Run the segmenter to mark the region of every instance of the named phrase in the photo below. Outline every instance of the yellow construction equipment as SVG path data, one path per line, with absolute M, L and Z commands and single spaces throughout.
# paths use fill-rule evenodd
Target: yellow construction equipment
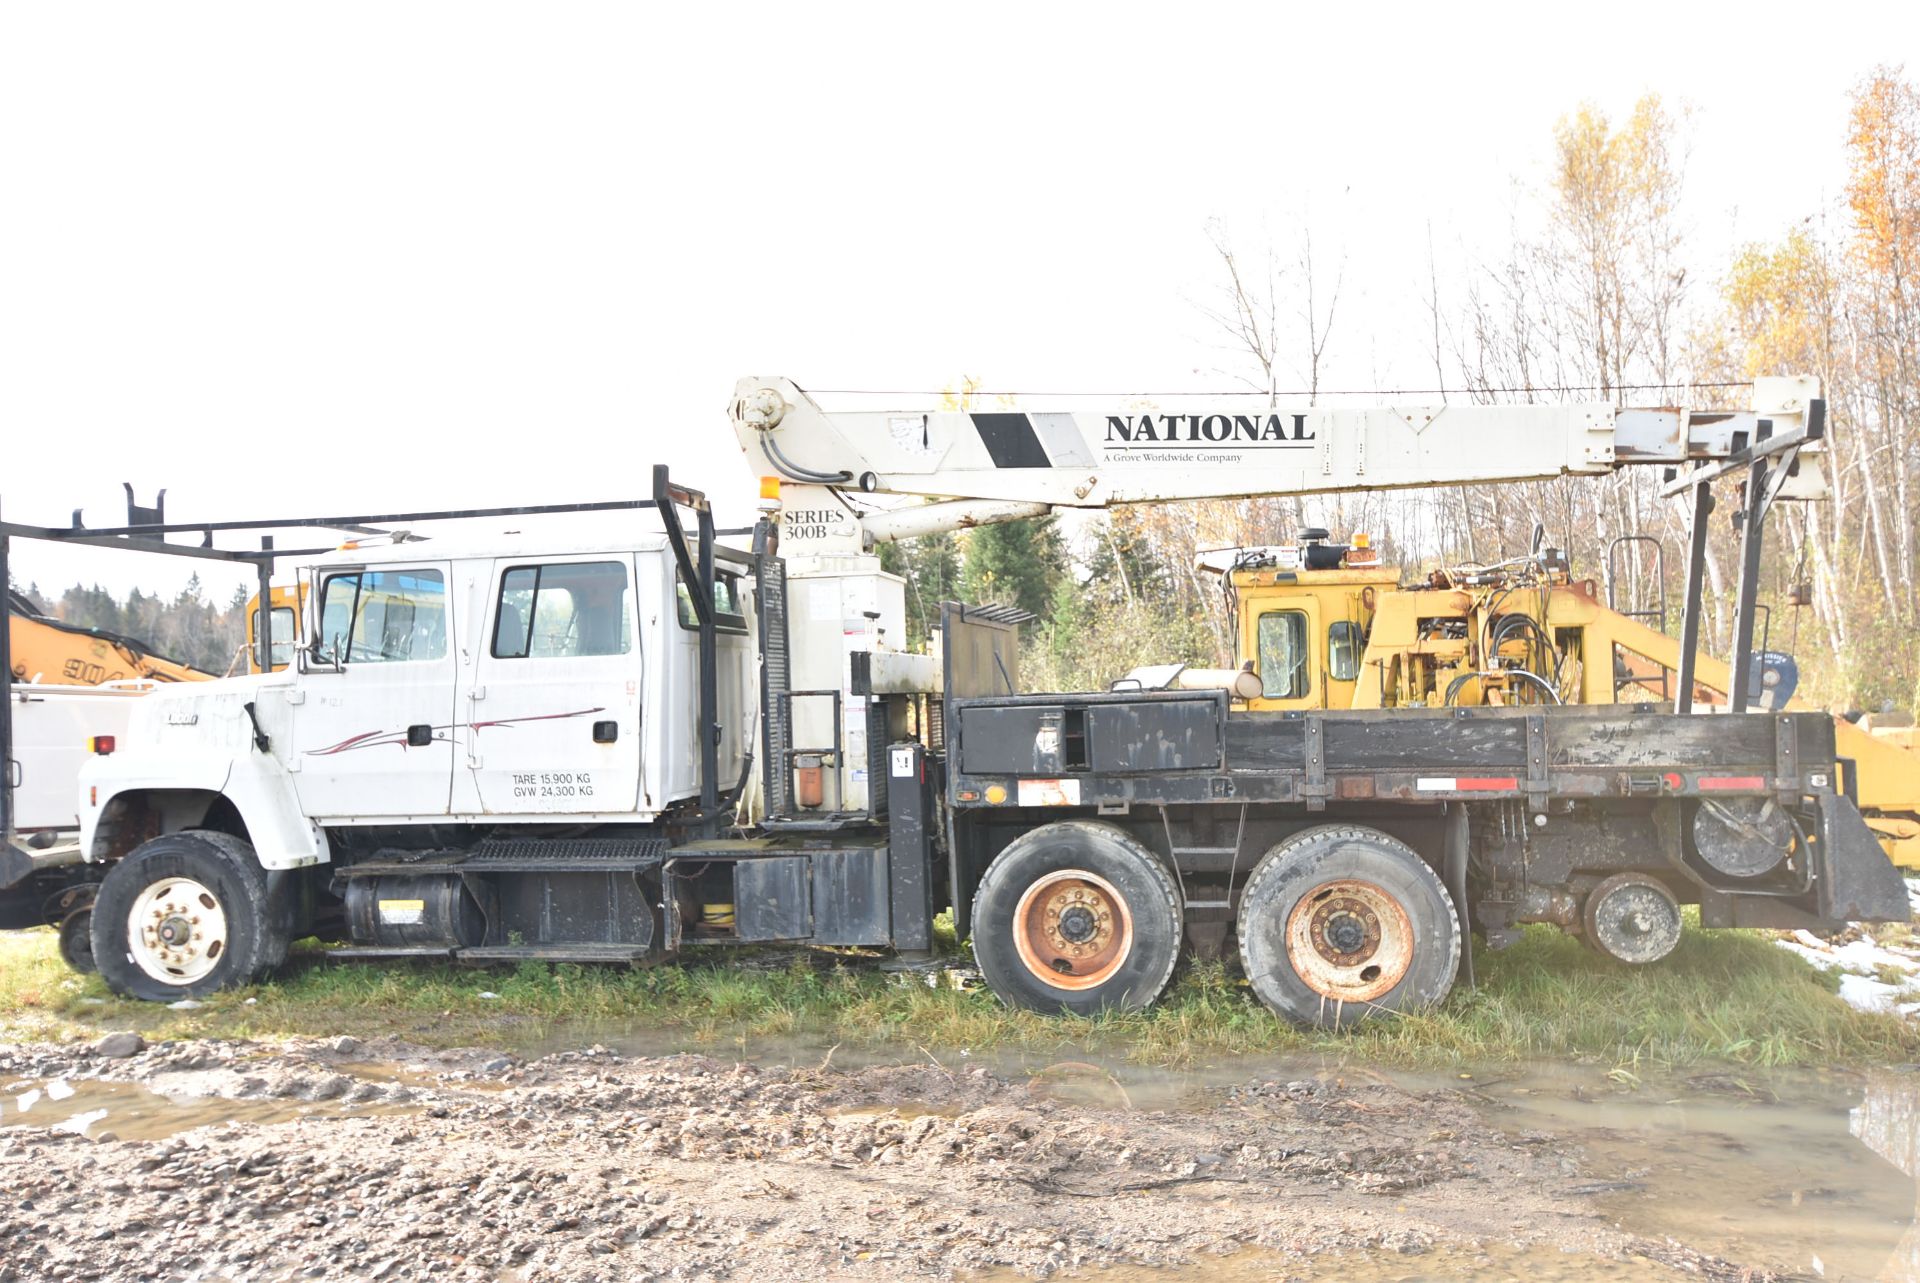
M 1574 579 L 1563 557 L 1550 547 L 1499 565 L 1444 568 L 1409 586 L 1393 567 L 1382 566 L 1360 534 L 1348 546 L 1331 543 L 1322 531 L 1309 530 L 1300 546 L 1231 549 L 1203 555 L 1202 566 L 1221 575 L 1244 668 L 1259 677 L 1260 693 L 1247 702 L 1251 710 L 1617 703 L 1672 705 L 1681 659 L 1680 642 L 1605 604 L 1593 579 Z M 1920 761 L 1910 727 L 1875 733 L 1836 716 L 1836 753 L 1851 763 L 1848 787 L 1891 859 L 1906 868 L 1920 868 Z M 1768 652 L 1754 681 L 1761 707 L 1806 712 L 1813 706 L 1791 696 L 1792 670 Z M 1725 709 L 1730 665 L 1703 654 L 1694 659 L 1694 705 L 1705 715 Z
M 93 686 L 116 681 L 144 680 L 165 682 L 202 681 L 216 676 L 155 653 L 144 643 L 119 633 L 75 625 L 43 614 L 23 595 L 8 591 L 8 615 L 12 673 L 14 682 Z
M 288 665 L 301 638 L 300 623 L 306 598 L 306 587 L 303 583 L 298 586 L 275 586 L 271 588 L 272 662 L 273 671 L 280 671 Z M 257 637 L 259 621 L 259 602 L 257 593 L 249 602 L 246 618 L 246 645 L 244 653 L 247 672 L 259 672 Z M 236 655 L 235 668 L 242 658 Z

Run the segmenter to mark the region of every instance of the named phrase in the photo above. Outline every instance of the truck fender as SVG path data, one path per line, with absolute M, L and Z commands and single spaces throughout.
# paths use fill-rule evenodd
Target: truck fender
M 102 822 L 133 807 L 156 801 L 162 813 L 185 806 L 197 817 L 205 814 L 205 804 L 223 796 L 237 812 L 261 866 L 271 872 L 330 862 L 330 849 L 324 832 L 303 814 L 290 777 L 280 763 L 261 753 L 237 759 L 227 754 L 187 751 L 168 755 L 161 769 L 128 773 L 115 769 L 110 758 L 92 761 L 81 771 L 81 848 L 90 863 L 115 856 L 113 826 Z

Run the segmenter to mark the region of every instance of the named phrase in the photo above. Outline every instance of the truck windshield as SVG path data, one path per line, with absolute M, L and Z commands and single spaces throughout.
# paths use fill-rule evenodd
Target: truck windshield
M 1300 698 L 1307 693 L 1307 622 L 1305 613 L 1298 611 L 1277 611 L 1261 614 L 1257 626 L 1258 665 L 1264 697 L 1280 699 Z
M 438 570 L 409 569 L 390 571 L 355 571 L 328 576 L 322 590 L 320 645 L 327 657 L 339 663 L 404 662 L 442 659 L 446 654 L 445 584 Z

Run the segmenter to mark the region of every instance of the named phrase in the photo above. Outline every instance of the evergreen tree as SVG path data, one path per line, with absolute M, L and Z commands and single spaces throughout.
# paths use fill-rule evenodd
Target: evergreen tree
M 965 599 L 974 604 L 993 603 L 1016 606 L 1044 619 L 1052 605 L 1056 587 L 1067 574 L 1066 546 L 1056 518 L 1050 515 L 977 527 L 967 534 L 962 582 Z
M 123 604 L 100 586 L 73 585 L 62 593 L 52 614 L 67 623 L 128 636 L 152 652 L 214 674 L 224 673 L 244 640 L 246 614 L 252 591 L 242 582 L 223 608 L 205 599 L 204 586 L 195 575 L 171 601 L 133 588 Z
M 922 650 L 932 633 L 938 628 L 940 603 L 957 599 L 961 593 L 961 552 L 958 538 L 952 531 L 893 543 L 882 543 L 878 549 L 883 569 L 906 578 L 907 649 Z

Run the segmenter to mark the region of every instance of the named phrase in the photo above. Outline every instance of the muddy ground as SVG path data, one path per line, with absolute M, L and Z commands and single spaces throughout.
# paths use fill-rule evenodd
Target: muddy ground
M 0 1049 L 0 1279 L 741 1280 L 951 1278 L 1002 1270 L 1036 1278 L 1103 1264 L 1189 1265 L 1256 1248 L 1276 1279 L 1325 1252 L 1473 1253 L 1538 1242 L 1723 1279 L 1768 1277 L 1669 1241 L 1634 1237 L 1599 1214 L 1580 1148 L 1547 1133 L 1491 1128 L 1470 1087 L 1409 1090 L 1360 1071 L 1298 1079 L 1256 1077 L 1176 1108 L 1143 1109 L 1094 1067 L 1070 1066 L 1023 1081 L 943 1065 L 763 1069 L 697 1057 L 627 1058 L 600 1047 L 524 1061 L 489 1050 L 449 1051 L 343 1039 L 272 1045 L 211 1041 L 103 1051 L 41 1044 Z

